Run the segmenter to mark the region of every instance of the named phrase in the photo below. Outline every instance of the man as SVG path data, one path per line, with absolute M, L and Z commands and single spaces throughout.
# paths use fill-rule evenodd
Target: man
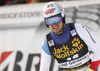
M 70 24 L 66 23 L 65 25 L 65 19 L 64 10 L 62 6 L 55 2 L 51 2 L 47 3 L 44 7 L 42 12 L 43 18 L 47 27 L 51 29 L 51 33 L 50 31 L 46 36 L 46 37 L 42 46 L 40 69 L 40 71 L 49 71 L 49 69 L 51 61 L 51 55 L 53 55 L 57 61 L 61 71 L 95 71 L 99 65 L 100 63 L 100 47 L 96 41 L 94 39 L 91 34 L 86 27 L 79 25 L 81 24 L 73 23 L 68 23 Z M 89 48 L 92 52 L 93 50 L 93 56 L 92 60 L 90 59 L 89 54 Z

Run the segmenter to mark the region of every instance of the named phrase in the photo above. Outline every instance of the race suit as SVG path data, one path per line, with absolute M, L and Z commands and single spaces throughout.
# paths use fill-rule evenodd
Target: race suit
M 86 71 L 89 67 L 91 63 L 91 60 L 89 54 L 89 48 L 93 53 L 92 61 L 96 61 L 100 60 L 100 56 L 97 55 L 100 54 L 100 49 L 99 45 L 88 30 L 87 28 L 79 24 L 75 23 L 73 24 L 66 24 L 65 31 L 62 35 L 57 35 L 52 32 L 52 31 L 49 33 L 47 35 L 42 46 L 41 53 L 41 60 L 40 71 L 49 71 L 51 60 L 51 56 L 52 54 L 57 61 L 61 71 Z

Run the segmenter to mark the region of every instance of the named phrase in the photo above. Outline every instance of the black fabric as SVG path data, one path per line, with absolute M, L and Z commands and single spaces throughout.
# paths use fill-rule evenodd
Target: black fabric
M 51 53 L 55 58 L 58 62 L 58 63 L 62 63 L 68 61 L 70 61 L 66 59 L 70 57 L 72 61 L 73 60 L 76 60 L 72 58 L 74 57 L 73 56 L 76 54 L 80 55 L 79 56 L 79 57 L 75 59 L 77 59 L 83 56 L 88 53 L 88 47 L 87 46 L 77 33 L 77 32 L 74 27 L 74 24 L 72 23 L 69 24 L 70 32 L 70 36 L 68 41 L 66 41 L 66 43 L 61 44 L 57 44 L 55 41 L 55 39 L 54 41 L 50 33 L 48 34 L 47 34 L 46 38 L 47 36 L 47 41 L 49 50 Z

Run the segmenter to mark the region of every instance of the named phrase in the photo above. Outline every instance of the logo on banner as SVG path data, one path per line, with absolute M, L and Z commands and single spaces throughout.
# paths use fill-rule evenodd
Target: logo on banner
M 8 57 L 14 52 L 12 51 L 8 51 L 10 52 L 3 52 L 0 59 L 0 64 L 1 66 L 1 62 L 2 64 L 7 58 Z
M 20 51 L 9 51 L 5 52 L 2 52 L 0 60 L 0 71 L 39 71 L 39 70 L 40 60 L 39 62 L 40 58 L 40 54 L 28 54 L 30 53 L 26 54 L 25 52 L 23 53 Z

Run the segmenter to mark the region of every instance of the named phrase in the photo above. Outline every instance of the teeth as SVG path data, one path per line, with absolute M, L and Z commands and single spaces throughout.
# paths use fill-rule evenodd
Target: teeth
M 54 27 L 54 29 L 57 29 L 59 27 Z

